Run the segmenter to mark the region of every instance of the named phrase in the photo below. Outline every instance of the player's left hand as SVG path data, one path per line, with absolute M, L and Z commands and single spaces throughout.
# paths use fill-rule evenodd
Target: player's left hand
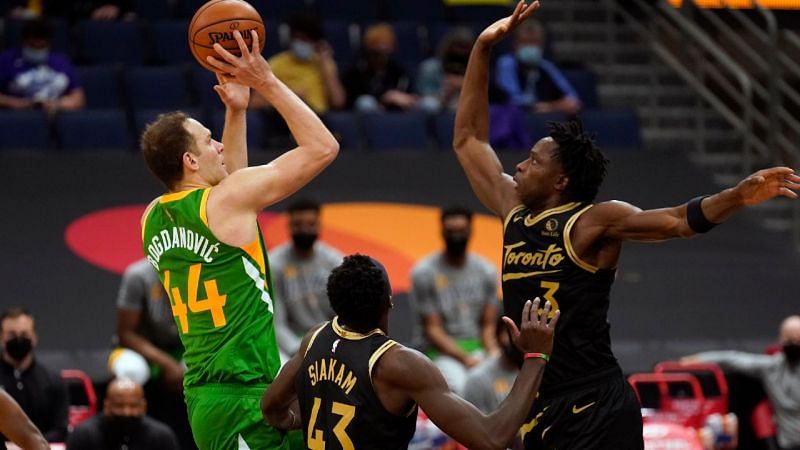
M 506 17 L 495 22 L 482 31 L 478 38 L 478 42 L 490 46 L 494 46 L 512 31 L 521 23 L 527 19 L 538 9 L 540 5 L 538 0 L 533 1 L 531 4 L 527 4 L 525 0 L 519 0 L 511 16 Z
M 795 192 L 800 188 L 800 177 L 796 175 L 794 169 L 787 167 L 775 167 L 758 171 L 744 179 L 735 187 L 735 191 L 739 194 L 744 204 L 748 206 L 758 204 L 770 199 L 780 196 L 797 199 L 799 195 Z
M 250 88 L 231 80 L 223 74 L 217 73 L 218 84 L 213 87 L 215 91 L 228 109 L 235 111 L 242 111 L 247 109 L 250 97 Z

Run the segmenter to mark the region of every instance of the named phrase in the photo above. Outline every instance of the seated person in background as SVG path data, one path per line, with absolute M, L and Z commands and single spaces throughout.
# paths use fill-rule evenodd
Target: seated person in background
M 497 276 L 495 268 L 489 262 L 475 254 L 468 252 L 467 247 L 471 232 L 472 211 L 464 208 L 452 207 L 443 210 L 441 217 L 442 234 L 445 244 L 445 250 L 436 252 L 425 257 L 412 268 L 411 275 L 412 280 L 411 297 L 419 311 L 422 319 L 425 336 L 437 354 L 433 359 L 454 392 L 463 395 L 467 371 L 479 363 L 484 352 L 492 355 L 498 350 L 495 335 L 495 323 L 497 315 Z
M 11 397 L 0 388 L 0 449 L 5 449 L 5 436 L 12 442 L 24 449 L 29 450 L 47 450 L 51 448 L 40 432 Z
M 737 371 L 760 379 L 775 412 L 775 420 L 777 427 L 777 442 L 783 450 L 800 449 L 800 316 L 794 315 L 784 319 L 780 327 L 779 338 L 783 351 L 772 355 L 747 353 L 735 351 L 716 351 L 704 352 L 683 358 L 682 362 L 713 362 L 728 370 Z
M 173 432 L 165 425 L 145 415 L 147 407 L 142 387 L 131 379 L 122 378 L 112 380 L 107 389 L 103 407 L 103 412 L 78 425 L 67 439 L 66 448 L 72 450 L 123 449 L 128 450 L 179 450 L 180 448 Z
M 3 352 L 0 362 L 0 388 L 6 391 L 17 403 L 49 442 L 63 442 L 67 435 L 68 417 L 68 404 L 66 387 L 59 373 L 48 369 L 35 359 L 33 351 L 38 342 L 33 315 L 20 307 L 10 307 L 4 311 L 0 317 L 0 337 L 2 338 Z
M 7 50 L 0 55 L 0 107 L 14 109 L 24 109 L 43 108 L 50 116 L 61 110 L 74 110 L 83 108 L 85 104 L 84 92 L 77 81 L 74 68 L 67 56 L 50 50 L 53 31 L 51 25 L 40 18 L 24 23 L 22 30 L 22 47 Z
M 569 114 L 575 114 L 582 108 L 577 93 L 557 67 L 551 62 L 543 58 L 545 39 L 544 27 L 533 19 L 519 25 L 515 32 L 513 45 L 514 53 L 500 56 L 496 62 L 495 75 L 495 82 L 498 88 L 506 94 L 511 104 L 538 112 L 548 112 L 557 111 Z
M 409 78 L 405 68 L 391 58 L 396 46 L 396 36 L 390 24 L 381 23 L 368 27 L 363 38 L 361 54 L 353 67 L 347 71 L 344 77 L 344 83 L 347 95 L 348 107 L 361 111 L 372 111 L 380 109 L 395 110 L 407 110 L 413 108 L 416 104 L 416 96 L 408 93 L 409 85 Z
M 276 336 L 281 351 L 290 356 L 298 350 L 300 343 L 299 337 L 318 324 L 330 320 L 334 315 L 327 298 L 326 283 L 331 270 L 341 263 L 342 255 L 338 250 L 318 240 L 320 228 L 320 218 L 321 206 L 316 200 L 299 198 L 287 206 L 288 224 L 292 240 L 270 251 L 270 264 L 275 295 Z
M 422 61 L 417 76 L 417 91 L 420 96 L 419 105 L 422 109 L 432 112 L 437 112 L 441 110 L 449 110 L 453 111 L 457 108 L 458 99 L 472 46 L 475 40 L 474 34 L 468 28 L 457 28 L 447 33 L 438 46 L 437 55 Z
M 141 355 L 149 365 L 143 363 L 138 370 L 145 373 L 135 375 L 131 372 L 121 372 L 117 369 L 123 366 L 113 364 L 114 360 L 120 357 L 120 349 L 113 351 L 109 359 L 112 370 L 117 377 L 129 376 L 144 386 L 154 417 L 168 424 L 177 433 L 183 448 L 188 449 L 194 446 L 184 403 L 182 384 L 185 369 L 182 362 L 183 348 L 174 319 L 169 299 L 157 274 L 152 265 L 144 258 L 128 266 L 123 276 L 117 299 L 117 339 L 119 345 Z
M 339 80 L 338 71 L 330 45 L 324 39 L 322 26 L 316 17 L 304 14 L 293 17 L 289 22 L 290 34 L 290 49 L 268 59 L 272 72 L 317 113 L 321 114 L 330 109 L 338 109 L 345 106 L 346 94 Z M 258 93 L 252 92 L 250 106 L 254 108 L 264 108 L 270 106 Z

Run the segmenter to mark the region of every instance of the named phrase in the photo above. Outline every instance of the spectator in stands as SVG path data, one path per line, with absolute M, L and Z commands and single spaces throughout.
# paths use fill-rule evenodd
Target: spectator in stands
M 175 323 L 169 299 L 154 268 L 145 258 L 130 265 L 124 273 L 117 298 L 117 336 L 118 344 L 139 354 L 149 363 L 149 368 L 142 363 L 145 376 L 134 380 L 143 385 L 149 377 L 151 379 L 143 386 L 154 417 L 166 423 L 176 432 L 184 449 L 194 446 L 182 393 L 183 374 L 185 369 L 182 363 L 183 347 Z M 114 351 L 111 356 L 111 362 L 120 355 L 120 351 Z M 132 374 L 115 372 L 116 377 L 127 376 Z
M 475 39 L 474 34 L 467 28 L 456 28 L 448 33 L 439 44 L 437 56 L 425 60 L 421 63 L 417 76 L 417 91 L 420 96 L 420 107 L 431 112 L 436 112 L 442 110 L 456 110 L 459 96 L 471 50 Z
M 2 339 L 3 353 L 0 363 L 0 387 L 10 394 L 49 442 L 63 442 L 66 437 L 68 422 L 68 405 L 66 387 L 59 373 L 50 370 L 35 359 L 33 351 L 38 343 L 34 318 L 28 311 L 18 307 L 12 307 L 5 310 L 0 317 L 0 335 Z
M 102 412 L 77 426 L 70 435 L 66 447 L 69 450 L 124 449 L 129 450 L 176 450 L 180 448 L 173 432 L 165 425 L 145 415 L 147 407 L 142 387 L 131 379 L 122 378 L 113 380 L 108 386 Z
M 515 353 L 502 318 L 498 317 L 495 323 L 495 335 L 500 351 L 490 356 L 472 369 L 467 375 L 464 392 L 464 398 L 470 402 L 487 415 L 498 408 L 509 392 L 519 371 L 519 364 L 514 357 Z
M 49 445 L 38 429 L 37 429 L 15 401 L 6 393 L 0 388 L 0 449 L 5 449 L 6 436 L 17 445 L 26 450 L 46 450 L 51 449 Z
M 537 112 L 551 112 L 556 111 L 572 114 L 577 113 L 581 107 L 578 95 L 555 64 L 543 57 L 543 51 L 545 44 L 545 32 L 541 24 L 533 19 L 519 25 L 515 32 L 512 54 L 503 55 L 498 58 L 495 71 L 495 82 L 498 88 L 506 94 L 510 103 Z
M 409 85 L 409 78 L 405 69 L 391 57 L 396 49 L 396 38 L 393 28 L 388 23 L 380 23 L 367 28 L 363 38 L 361 54 L 355 64 L 344 76 L 344 83 L 347 95 L 348 107 L 363 111 L 372 111 L 380 109 L 393 110 L 407 110 L 413 108 L 416 104 L 416 96 L 408 93 Z
M 466 250 L 471 233 L 472 211 L 459 207 L 443 209 L 441 216 L 442 236 L 445 243 L 445 250 L 436 252 L 425 257 L 414 266 L 411 273 L 412 280 L 411 295 L 421 315 L 424 333 L 435 352 L 434 359 L 452 390 L 460 395 L 464 393 L 467 370 L 478 364 L 485 353 L 494 354 L 498 349 L 495 337 L 495 324 L 497 313 L 496 285 L 497 281 L 496 270 L 488 261 Z
M 779 332 L 779 341 L 783 351 L 772 355 L 747 353 L 735 351 L 719 351 L 703 352 L 684 358 L 683 362 L 715 362 L 727 370 L 737 371 L 760 379 L 775 412 L 775 419 L 778 431 L 777 438 L 779 446 L 785 450 L 800 450 L 800 316 L 792 315 L 783 320 Z
M 5 15 L 15 19 L 26 19 L 39 17 L 58 18 L 68 19 L 73 21 L 82 19 L 105 20 L 130 19 L 134 18 L 133 7 L 133 0 L 72 0 L 68 1 L 60 0 L 0 0 Z
M 74 68 L 67 56 L 50 50 L 53 30 L 49 23 L 41 19 L 27 21 L 22 28 L 22 47 L 7 50 L 0 55 L 0 107 L 15 109 L 43 108 L 50 116 L 61 110 L 76 110 L 84 107 L 85 103 L 84 91 L 77 82 Z
M 338 76 L 338 71 L 330 45 L 324 39 L 322 27 L 317 17 L 306 15 L 298 15 L 289 20 L 290 36 L 290 49 L 276 55 L 269 59 L 272 72 L 317 113 L 323 113 L 330 109 L 338 109 L 345 106 L 346 95 Z M 268 103 L 255 92 L 251 97 L 251 107 L 269 107 Z
M 276 300 L 275 305 L 276 335 L 281 350 L 291 356 L 298 350 L 300 343 L 299 337 L 316 325 L 331 319 L 334 315 L 327 298 L 327 280 L 331 271 L 341 263 L 343 256 L 338 250 L 318 240 L 320 225 L 321 206 L 316 200 L 300 198 L 291 203 L 287 209 L 289 219 L 288 224 L 292 240 L 272 250 L 270 254 L 270 263 Z

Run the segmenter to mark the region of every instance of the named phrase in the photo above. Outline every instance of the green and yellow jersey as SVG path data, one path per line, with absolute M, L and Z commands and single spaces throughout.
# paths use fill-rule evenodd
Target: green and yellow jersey
M 259 227 L 256 239 L 251 244 L 241 247 L 233 247 L 220 242 L 209 229 L 206 211 L 206 204 L 211 188 L 172 193 L 159 197 L 146 212 L 142 226 L 143 248 L 147 259 L 156 269 L 170 299 L 172 310 L 185 350 L 184 357 L 187 367 L 183 386 L 188 387 L 209 383 L 254 384 L 267 384 L 272 382 L 280 366 L 279 354 L 273 327 L 273 299 L 267 255 Z

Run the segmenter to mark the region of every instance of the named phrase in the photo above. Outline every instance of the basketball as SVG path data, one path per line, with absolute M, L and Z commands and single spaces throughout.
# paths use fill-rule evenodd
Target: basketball
M 200 7 L 191 20 L 188 31 L 188 40 L 191 51 L 196 60 L 204 67 L 212 71 L 216 70 L 206 62 L 206 56 L 213 56 L 222 59 L 213 48 L 214 43 L 218 43 L 227 50 L 238 57 L 241 53 L 238 44 L 234 36 L 234 30 L 240 31 L 248 48 L 252 48 L 251 30 L 255 30 L 258 34 L 260 45 L 259 51 L 263 51 L 265 40 L 265 27 L 260 15 L 250 4 L 242 0 L 211 0 Z

